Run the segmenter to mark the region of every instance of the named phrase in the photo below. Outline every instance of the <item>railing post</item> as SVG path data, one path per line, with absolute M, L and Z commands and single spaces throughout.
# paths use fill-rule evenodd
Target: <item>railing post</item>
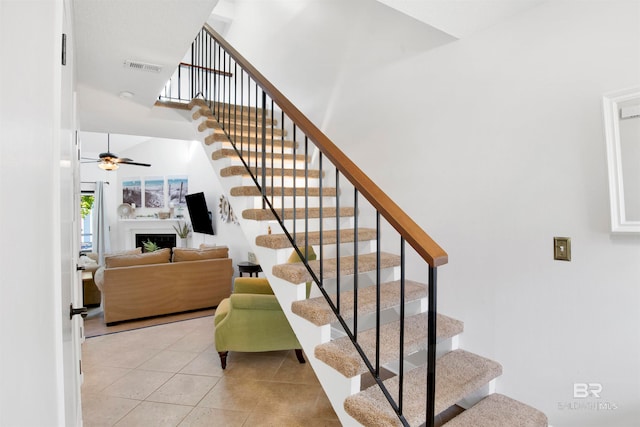
M 428 338 L 427 361 L 427 366 L 426 419 L 426 427 L 434 427 L 435 407 L 436 353 L 436 324 L 437 302 L 437 271 L 436 267 L 429 266 L 428 297 Z

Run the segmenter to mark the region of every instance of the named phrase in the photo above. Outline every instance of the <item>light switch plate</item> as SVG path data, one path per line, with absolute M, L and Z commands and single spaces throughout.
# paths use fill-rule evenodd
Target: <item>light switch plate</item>
M 567 237 L 554 237 L 554 259 L 556 260 L 571 261 L 571 239 Z

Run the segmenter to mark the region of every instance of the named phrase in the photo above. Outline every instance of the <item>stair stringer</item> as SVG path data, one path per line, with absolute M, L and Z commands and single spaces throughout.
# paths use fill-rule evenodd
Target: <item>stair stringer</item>
M 255 242 L 256 237 L 267 233 L 267 227 L 263 222 L 244 219 L 241 214 L 243 210 L 260 207 L 262 203 L 260 197 L 231 196 L 231 188 L 242 185 L 246 179 L 238 176 L 222 177 L 220 171 L 224 168 L 239 163 L 227 158 L 212 160 L 212 153 L 224 144 L 218 141 L 207 145 L 204 141 L 206 134 L 197 132 L 217 179 L 217 183 L 229 200 L 231 206 L 236 214 L 237 221 L 251 249 L 260 261 L 264 275 L 268 280 L 288 320 L 302 347 L 307 361 L 312 367 L 342 425 L 347 426 L 358 426 L 362 425 L 344 411 L 344 402 L 347 397 L 359 392 L 361 387 L 360 376 L 347 378 L 314 356 L 315 347 L 331 340 L 331 325 L 318 327 L 291 312 L 291 302 L 306 298 L 306 284 L 293 285 L 287 281 L 274 276 L 271 271 L 272 266 L 286 262 L 292 250 L 275 250 L 257 246 Z M 284 233 L 277 221 L 268 221 L 273 233 Z M 205 117 L 192 120 L 196 130 Z M 200 106 L 194 106 L 192 113 L 199 110 Z M 343 220 L 345 224 L 350 224 L 351 220 Z M 314 294 L 318 295 L 319 291 L 315 290 Z

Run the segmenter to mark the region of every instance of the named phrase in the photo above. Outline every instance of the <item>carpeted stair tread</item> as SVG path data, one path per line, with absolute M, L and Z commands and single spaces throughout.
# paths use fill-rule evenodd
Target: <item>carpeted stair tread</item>
M 273 249 L 291 248 L 292 246 L 286 234 L 268 234 L 262 235 L 256 237 L 256 245 Z M 308 245 L 320 245 L 320 237 L 321 235 L 319 231 L 307 232 L 309 233 L 302 232 L 296 233 L 294 238 L 300 245 L 305 246 L 305 240 Z M 368 228 L 360 228 L 357 235 L 360 242 L 375 240 L 376 236 L 376 230 Z M 322 245 L 337 244 L 337 234 L 336 230 L 325 230 L 322 234 Z M 340 230 L 340 243 L 346 243 L 354 242 L 356 234 L 353 229 Z
M 195 105 L 200 106 L 192 114 L 192 119 L 197 120 L 202 117 L 211 118 L 216 118 L 219 123 L 224 123 L 229 126 L 236 122 L 241 123 L 259 123 L 260 125 L 264 122 L 267 126 L 277 126 L 278 120 L 272 118 L 270 112 L 267 113 L 267 117 L 263 119 L 260 108 L 256 117 L 256 108 L 231 104 L 224 104 L 214 103 L 214 112 L 209 108 L 205 101 L 201 99 L 194 100 L 182 108 L 192 110 Z
M 212 160 L 218 160 L 224 158 L 239 158 L 238 153 L 232 148 L 222 148 L 218 150 L 212 152 Z M 273 158 L 274 160 L 281 161 L 282 159 L 291 161 L 295 159 L 297 161 L 305 161 L 305 157 L 304 154 L 298 154 L 294 155 L 289 153 L 285 153 L 284 156 L 280 153 L 274 153 Z M 241 153 L 243 158 L 247 159 L 251 156 L 252 160 L 255 160 L 256 154 L 254 151 L 243 150 Z M 271 152 L 266 157 L 267 161 L 271 161 Z M 261 154 L 259 154 L 258 159 L 262 158 Z
M 242 139 L 248 140 L 249 139 L 261 141 L 263 129 L 265 130 L 266 140 L 270 140 L 279 141 L 284 134 L 286 137 L 286 130 L 271 127 L 263 128 L 259 125 L 258 126 L 249 124 L 238 124 L 234 127 L 234 123 L 225 123 L 225 126 L 221 126 L 215 118 L 209 118 L 200 123 L 196 129 L 200 132 L 204 132 L 210 129 L 216 134 L 226 137 L 227 134 L 233 136 L 238 143 Z
M 354 217 L 355 209 L 351 207 L 342 207 L 338 210 L 334 207 L 325 207 L 321 209 L 319 208 L 308 208 L 306 211 L 309 219 L 318 219 L 322 215 L 322 219 L 335 218 L 338 212 L 341 218 Z M 242 217 L 247 220 L 264 221 L 269 221 L 277 219 L 274 213 L 269 209 L 247 209 L 242 211 Z M 279 217 L 283 220 L 302 219 L 305 217 L 305 208 L 298 208 L 294 210 L 293 208 L 287 208 L 283 209 L 279 208 L 276 210 Z
M 223 133 L 226 128 L 229 134 L 238 135 L 242 134 L 256 136 L 260 139 L 264 128 L 266 132 L 267 138 L 276 137 L 280 137 L 287 134 L 286 130 L 280 129 L 281 128 L 269 127 L 263 128 L 261 124 L 251 123 L 241 121 L 237 123 L 234 121 L 228 121 L 221 124 L 215 117 L 210 117 L 199 124 L 198 129 L 201 132 L 207 129 L 213 129 L 217 132 Z
M 337 321 L 336 316 L 323 296 L 296 301 L 291 305 L 292 312 L 318 326 L 327 324 Z M 381 311 L 399 305 L 400 299 L 400 280 L 380 284 L 380 301 Z M 358 289 L 358 315 L 364 315 L 375 312 L 377 305 L 377 293 L 375 285 Z M 405 303 L 418 300 L 427 297 L 427 286 L 421 283 L 405 279 Z M 340 311 L 343 318 L 348 319 L 353 317 L 354 292 L 351 290 L 340 293 Z M 337 296 L 331 293 L 331 299 L 335 306 Z
M 499 363 L 463 350 L 458 349 L 444 355 L 436 361 L 436 380 L 435 413 L 438 414 L 497 377 L 502 374 L 502 367 Z M 376 426 L 383 427 L 401 425 L 396 414 L 391 407 L 378 386 L 376 385 L 347 398 L 344 403 L 345 411 L 364 426 L 372 427 Z M 409 372 L 405 372 L 403 394 L 403 411 L 409 425 L 418 426 L 424 423 L 426 418 L 426 394 L 425 379 L 427 375 L 427 366 L 423 365 Z M 392 396 L 398 396 L 398 376 L 383 382 Z
M 249 123 L 262 125 L 264 119 L 260 115 L 256 118 L 255 114 L 247 111 L 241 111 L 239 107 L 234 113 L 233 109 L 230 111 L 222 110 L 218 111 L 216 117 L 219 123 L 223 123 L 227 126 L 233 126 L 234 123 Z M 277 126 L 279 120 L 266 117 L 264 123 L 268 126 Z M 212 112 L 211 117 L 214 117 Z
M 239 123 L 257 123 L 262 124 L 263 119 L 260 115 L 256 120 L 255 114 L 246 110 L 242 111 L 239 107 L 237 110 L 226 111 L 220 110 L 217 116 L 215 116 L 208 107 L 201 107 L 192 113 L 192 120 L 197 120 L 203 117 L 210 118 L 217 118 L 218 122 L 223 122 L 228 126 L 232 126 L 236 121 Z M 277 126 L 277 120 L 267 117 L 264 121 L 267 126 Z M 184 107 L 184 109 L 189 109 L 188 107 Z
M 276 140 L 266 139 L 266 146 L 269 154 L 272 146 L 274 153 L 280 153 L 283 149 L 288 152 L 292 151 L 294 148 L 298 149 L 299 143 L 289 140 L 274 139 Z M 252 150 L 255 154 L 256 146 L 256 142 L 255 138 L 248 139 L 244 138 L 242 139 L 237 139 L 236 142 L 238 148 L 244 150 Z M 221 142 L 225 143 L 225 148 L 232 148 L 231 142 L 226 138 L 220 141 L 213 137 L 216 135 L 212 134 L 205 138 L 205 144 L 209 145 L 214 142 Z M 262 141 L 258 139 L 258 147 L 261 151 L 262 145 Z
M 315 357 L 349 378 L 366 373 L 368 369 L 349 337 L 342 337 L 315 347 Z M 428 313 L 421 313 L 405 319 L 404 332 L 404 351 L 406 356 L 426 348 L 428 336 Z M 380 335 L 379 360 L 381 366 L 398 360 L 399 351 L 400 320 L 385 324 L 380 327 Z M 437 313 L 436 330 L 438 340 L 450 338 L 461 333 L 464 325 L 459 321 Z M 376 328 L 358 332 L 357 339 L 359 344 L 364 352 L 373 363 L 375 363 L 376 347 Z
M 174 101 L 165 99 L 163 100 L 159 99 L 155 101 L 154 106 L 157 107 L 162 107 L 175 109 L 180 110 L 187 110 L 187 111 L 191 110 L 188 103 L 178 101 Z
M 262 139 L 260 135 L 256 138 L 255 134 L 242 136 L 231 133 L 230 134 L 234 139 L 238 147 L 242 147 L 244 149 L 251 147 L 251 150 L 255 153 L 257 143 L 261 153 Z M 296 148 L 300 145 L 298 143 L 290 140 L 283 140 L 279 138 L 272 138 L 268 133 L 265 144 L 269 153 L 272 146 L 275 153 L 280 153 L 283 143 L 285 147 L 291 149 L 295 146 Z M 204 140 L 206 145 L 210 145 L 215 142 L 232 142 L 222 130 L 220 130 L 207 135 Z
M 313 280 L 309 272 L 303 263 L 289 263 L 285 264 L 274 265 L 272 269 L 272 274 L 277 277 L 295 284 L 305 283 Z M 358 273 L 362 273 L 376 270 L 376 253 L 370 253 L 358 256 Z M 338 258 L 324 259 L 322 276 L 325 280 L 337 277 L 338 273 L 337 263 L 338 265 Z M 380 269 L 400 266 L 400 256 L 384 252 L 380 252 Z M 340 276 L 353 275 L 355 272 L 354 256 L 339 257 L 340 263 Z M 314 273 L 320 278 L 320 260 L 315 260 L 308 263 Z
M 299 178 L 304 178 L 305 174 L 305 171 L 300 169 L 283 168 L 266 168 L 266 174 L 267 178 L 275 177 L 276 178 L 281 178 L 283 174 L 285 178 L 289 177 L 290 178 L 295 176 Z M 223 168 L 220 171 L 220 177 L 241 176 L 250 176 L 249 171 L 245 166 L 236 165 Z M 316 169 L 312 170 L 308 170 L 308 178 L 320 178 L 320 171 Z M 261 178 L 262 168 L 254 167 L 250 167 L 253 174 L 259 178 Z
M 266 196 L 294 196 L 303 197 L 307 195 L 310 197 L 318 197 L 320 194 L 320 188 L 316 187 L 311 187 L 307 188 L 301 187 L 296 188 L 290 187 L 285 187 L 283 188 L 279 186 L 272 188 L 269 185 L 266 189 Z M 242 196 L 253 197 L 262 195 L 260 189 L 254 186 L 240 186 L 231 188 L 230 193 L 231 196 Z M 325 197 L 331 197 L 336 196 L 336 188 L 322 188 L 322 195 Z
M 201 98 L 193 98 L 189 104 L 189 109 L 193 109 L 193 107 L 197 105 L 197 106 L 209 109 L 214 112 L 231 111 L 242 111 L 246 113 L 251 113 L 255 115 L 257 111 L 259 117 L 264 109 L 257 107 L 252 107 L 226 103 L 214 102 L 212 104 L 212 108 L 209 108 L 208 102 Z M 271 115 L 267 109 L 267 117 L 270 117 Z
M 500 394 L 491 394 L 470 408 L 446 423 L 443 427 L 494 427 L 498 426 L 519 427 L 544 427 L 548 426 L 548 421 L 546 415 L 540 411 L 528 405 Z

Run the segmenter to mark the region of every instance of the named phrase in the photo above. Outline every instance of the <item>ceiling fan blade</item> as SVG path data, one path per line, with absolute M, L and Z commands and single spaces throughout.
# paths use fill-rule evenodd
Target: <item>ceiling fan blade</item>
M 128 161 L 119 161 L 118 163 L 122 164 L 126 164 L 140 166 L 149 167 L 152 165 L 150 164 L 143 163 Z
M 131 162 L 133 161 L 133 159 L 127 158 L 121 158 L 115 157 L 111 160 L 116 163 Z

